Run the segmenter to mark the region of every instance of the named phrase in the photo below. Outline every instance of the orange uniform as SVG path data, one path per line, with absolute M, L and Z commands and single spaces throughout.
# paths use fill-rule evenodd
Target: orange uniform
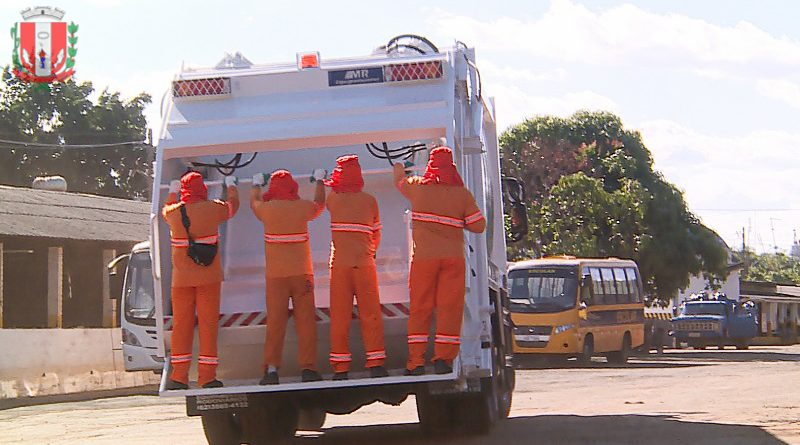
M 217 335 L 220 300 L 220 286 L 223 279 L 219 253 L 209 266 L 198 265 L 187 255 L 188 237 L 182 221 L 180 209 L 184 205 L 190 221 L 190 233 L 197 244 L 218 244 L 218 226 L 233 216 L 239 208 L 238 192 L 236 186 L 228 187 L 228 201 L 207 200 L 207 190 L 199 173 L 191 172 L 181 177 L 181 197 L 179 203 L 175 193 L 169 193 L 162 214 L 170 228 L 172 249 L 172 286 L 171 291 L 173 315 L 173 328 L 171 349 L 172 381 L 188 385 L 188 373 L 192 356 L 192 347 L 194 332 L 195 310 L 197 314 L 200 342 L 198 364 L 198 383 L 202 386 L 216 379 L 217 355 Z
M 427 347 L 431 319 L 434 309 L 437 317 L 435 339 L 434 362 L 440 360 L 451 366 L 459 350 L 465 291 L 465 270 L 463 230 L 479 233 L 485 229 L 485 221 L 470 191 L 464 187 L 453 163 L 451 150 L 445 146 L 432 150 L 425 176 L 406 178 L 402 165 L 395 164 L 394 177 L 400 192 L 411 202 L 412 218 L 412 232 L 414 247 L 409 281 L 410 295 L 410 312 L 408 324 L 408 336 L 409 354 L 407 365 L 409 371 L 424 365 L 424 353 Z
M 362 192 L 363 180 L 357 155 L 340 157 L 331 179 L 325 183 L 334 189 L 326 202 L 331 218 L 332 241 L 330 264 L 330 301 L 331 319 L 330 336 L 331 344 L 329 361 L 335 373 L 348 373 L 352 359 L 349 346 L 350 323 L 352 318 L 354 296 L 357 301 L 359 317 L 366 355 L 366 368 L 383 366 L 386 356 L 384 347 L 383 328 L 375 260 L 375 253 L 379 244 L 381 225 L 377 201 L 372 195 Z
M 264 224 L 267 326 L 264 354 L 264 368 L 271 366 L 278 368 L 281 364 L 285 331 L 289 315 L 289 301 L 291 298 L 299 346 L 298 359 L 303 370 L 316 370 L 316 321 L 314 295 L 313 268 L 309 243 L 307 223 L 319 216 L 323 209 L 325 197 L 322 182 L 318 183 L 315 201 L 298 199 L 297 184 L 286 170 L 280 170 L 272 174 L 268 190 L 262 197 L 258 188 L 251 189 L 250 203 L 255 215 Z

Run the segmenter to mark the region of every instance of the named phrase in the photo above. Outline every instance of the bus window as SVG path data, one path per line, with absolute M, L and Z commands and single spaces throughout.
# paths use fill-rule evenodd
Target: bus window
M 155 313 L 154 296 L 154 287 L 149 254 L 145 253 L 136 253 L 131 256 L 129 263 L 125 282 L 124 313 L 125 318 L 132 323 L 154 325 L 155 321 L 153 317 Z
M 611 268 L 601 268 L 601 274 L 603 282 L 604 298 L 604 304 L 614 304 L 617 302 L 616 297 L 617 292 L 616 289 L 613 273 Z
M 623 268 L 614 268 L 613 271 L 616 284 L 617 292 L 617 303 L 630 303 L 634 301 L 631 297 L 631 293 L 628 287 L 627 279 Z
M 595 268 L 590 268 L 590 273 L 592 278 L 594 299 L 589 303 L 596 304 L 602 304 L 604 301 L 604 292 L 600 270 L 601 269 Z
M 629 288 L 631 292 L 632 297 L 632 301 L 638 303 L 642 302 L 641 293 L 639 287 L 639 283 L 637 275 L 636 269 L 632 268 L 626 268 L 625 270 L 627 277 Z

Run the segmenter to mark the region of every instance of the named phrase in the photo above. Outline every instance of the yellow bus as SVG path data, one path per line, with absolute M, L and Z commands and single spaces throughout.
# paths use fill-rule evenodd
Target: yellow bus
M 631 350 L 642 345 L 644 341 L 644 314 L 642 284 L 637 265 L 632 261 L 613 258 L 595 259 L 561 256 L 517 262 L 509 267 L 509 307 L 514 328 L 514 354 L 531 354 L 563 358 L 575 357 L 587 364 L 593 355 L 604 354 L 610 363 L 626 363 Z

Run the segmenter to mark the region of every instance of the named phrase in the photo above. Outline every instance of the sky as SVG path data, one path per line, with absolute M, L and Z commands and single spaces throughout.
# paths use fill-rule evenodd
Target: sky
M 747 245 L 759 252 L 787 251 L 800 224 L 800 168 L 796 155 L 800 142 L 800 2 L 793 0 L 590 0 L 423 1 L 383 2 L 341 1 L 250 2 L 242 1 L 62 0 L 48 4 L 66 11 L 64 20 L 79 23 L 76 80 L 91 80 L 97 89 L 108 88 L 129 97 L 143 91 L 153 95 L 153 104 L 145 111 L 150 127 L 160 126 L 159 105 L 172 77 L 183 65 L 212 66 L 226 54 L 240 51 L 254 63 L 290 62 L 301 51 L 319 51 L 322 58 L 365 55 L 397 34 L 412 33 L 425 36 L 441 47 L 450 46 L 456 39 L 474 46 L 486 93 L 496 98 L 498 123 L 502 129 L 541 113 L 567 116 L 580 109 L 609 110 L 620 116 L 627 128 L 640 131 L 655 160 L 654 167 L 683 191 L 690 209 L 732 246 L 741 247 L 743 231 Z M 8 28 L 21 19 L 20 11 L 35 4 L 27 1 L 1 0 L 0 19 Z M 0 61 L 11 60 L 12 43 L 0 43 Z

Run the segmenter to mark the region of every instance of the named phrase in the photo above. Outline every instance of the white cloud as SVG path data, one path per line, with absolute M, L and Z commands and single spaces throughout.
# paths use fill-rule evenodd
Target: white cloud
M 736 64 L 764 62 L 785 66 L 800 66 L 800 42 L 773 36 L 748 22 L 742 21 L 733 26 L 721 26 L 679 14 L 660 14 L 652 13 L 630 4 L 625 4 L 597 13 L 570 0 L 554 0 L 549 9 L 541 18 L 527 21 L 506 17 L 490 21 L 483 21 L 467 16 L 437 11 L 434 19 L 442 33 L 460 38 L 465 41 L 479 43 L 483 50 L 523 52 L 529 54 L 563 61 L 614 64 L 634 60 L 659 65 L 677 62 L 728 63 Z
M 774 99 L 785 102 L 791 106 L 800 109 L 800 84 L 784 79 L 762 79 L 757 82 L 757 89 L 761 94 Z

